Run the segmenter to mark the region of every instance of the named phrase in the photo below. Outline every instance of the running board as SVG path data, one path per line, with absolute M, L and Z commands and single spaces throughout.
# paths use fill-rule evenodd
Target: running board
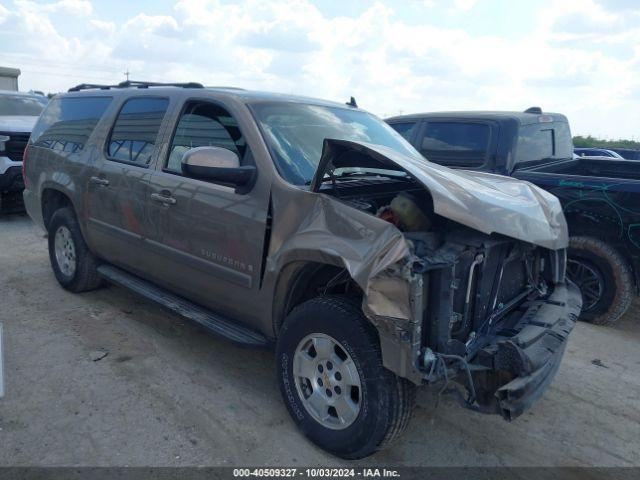
M 259 333 L 242 326 L 162 288 L 154 284 L 111 265 L 100 265 L 98 269 L 99 274 L 110 282 L 130 290 L 149 300 L 154 301 L 170 311 L 199 324 L 215 334 L 227 339 L 241 346 L 252 347 L 270 347 L 270 342 L 266 337 Z

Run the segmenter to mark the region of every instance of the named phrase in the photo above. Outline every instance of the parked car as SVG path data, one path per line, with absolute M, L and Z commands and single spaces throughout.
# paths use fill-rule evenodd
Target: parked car
M 60 285 L 75 293 L 99 287 L 103 279 L 124 286 L 244 346 L 275 347 L 279 389 L 295 423 L 318 446 L 345 458 L 362 458 L 394 440 L 408 425 L 417 386 L 435 383 L 458 397 L 464 406 L 514 420 L 538 398 L 553 379 L 581 307 L 578 287 L 565 280 L 567 228 L 558 199 L 538 187 L 505 177 L 459 172 L 427 162 L 383 121 L 353 106 L 292 96 L 183 84 L 172 86 L 126 82 L 117 87 L 81 85 L 53 99 L 34 128 L 25 159 L 25 202 L 30 216 L 47 231 L 52 268 Z
M 615 152 L 627 160 L 640 160 L 640 150 L 635 149 L 619 148 L 612 148 L 611 150 Z
M 612 158 L 620 160 L 624 160 L 624 157 L 612 150 L 607 149 L 595 148 L 574 148 L 574 152 L 581 157 L 593 157 Z
M 21 169 L 23 153 L 28 141 L 30 133 L 40 113 L 47 104 L 47 98 L 39 95 L 10 91 L 0 91 L 0 212 L 14 211 L 22 208 L 22 195 L 23 185 Z
M 421 114 L 395 117 L 388 120 L 392 127 L 405 136 L 429 161 L 459 169 L 497 173 L 532 182 L 557 196 L 562 203 L 569 227 L 570 239 L 568 271 L 570 277 L 581 287 L 583 298 L 582 318 L 598 324 L 613 323 L 624 314 L 637 291 L 640 268 L 640 175 L 637 163 L 613 158 L 573 158 L 573 148 L 569 125 L 565 116 L 554 113 L 544 113 L 535 107 L 524 112 L 453 112 Z

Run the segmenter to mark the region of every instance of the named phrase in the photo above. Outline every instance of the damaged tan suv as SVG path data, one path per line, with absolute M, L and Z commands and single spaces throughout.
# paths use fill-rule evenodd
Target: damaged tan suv
M 409 424 L 417 386 L 430 385 L 453 396 L 465 407 L 514 419 L 538 399 L 554 378 L 582 303 L 576 287 L 565 279 L 566 225 L 558 199 L 533 185 L 497 175 L 452 170 L 428 162 L 380 119 L 349 104 L 226 88 L 204 88 L 198 84 L 158 84 L 127 82 L 116 86 L 82 85 L 54 98 L 39 119 L 24 157 L 26 206 L 31 217 L 47 230 L 51 263 L 58 282 L 75 293 L 99 287 L 104 280 L 126 287 L 234 342 L 247 346 L 275 348 L 280 391 L 295 423 L 316 445 L 344 458 L 361 458 L 394 441 Z

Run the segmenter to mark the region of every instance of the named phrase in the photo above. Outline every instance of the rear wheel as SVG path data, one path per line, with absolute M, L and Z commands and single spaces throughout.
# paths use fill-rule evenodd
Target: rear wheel
M 341 296 L 321 296 L 308 301 L 297 307 L 287 318 L 278 336 L 277 353 L 278 374 L 281 392 L 292 418 L 307 437 L 322 448 L 340 457 L 352 459 L 364 457 L 393 442 L 405 429 L 411 416 L 415 399 L 415 386 L 384 368 L 377 333 L 362 313 L 359 303 Z
M 567 275 L 581 290 L 583 301 L 583 306 L 580 319 L 596 324 L 604 325 L 614 323 L 625 313 L 633 298 L 633 276 L 628 264 L 622 255 L 610 245 L 603 241 L 592 237 L 571 237 L 568 253 Z
M 73 212 L 70 208 L 65 207 L 58 210 L 54 213 L 49 223 L 48 234 L 48 242 L 50 261 L 57 280 L 65 289 L 75 292 L 81 292 L 97 288 L 101 283 L 101 278 L 97 271 L 97 259 L 89 250 L 84 240 L 76 218 Z

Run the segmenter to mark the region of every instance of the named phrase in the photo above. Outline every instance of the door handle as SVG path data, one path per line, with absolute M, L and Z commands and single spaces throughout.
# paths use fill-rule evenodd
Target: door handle
M 105 187 L 109 185 L 109 180 L 100 177 L 92 176 L 89 180 L 90 183 Z
M 165 205 L 174 205 L 178 202 L 177 201 L 174 197 L 164 195 L 157 193 L 152 193 L 151 196 L 152 200 L 156 201 Z

